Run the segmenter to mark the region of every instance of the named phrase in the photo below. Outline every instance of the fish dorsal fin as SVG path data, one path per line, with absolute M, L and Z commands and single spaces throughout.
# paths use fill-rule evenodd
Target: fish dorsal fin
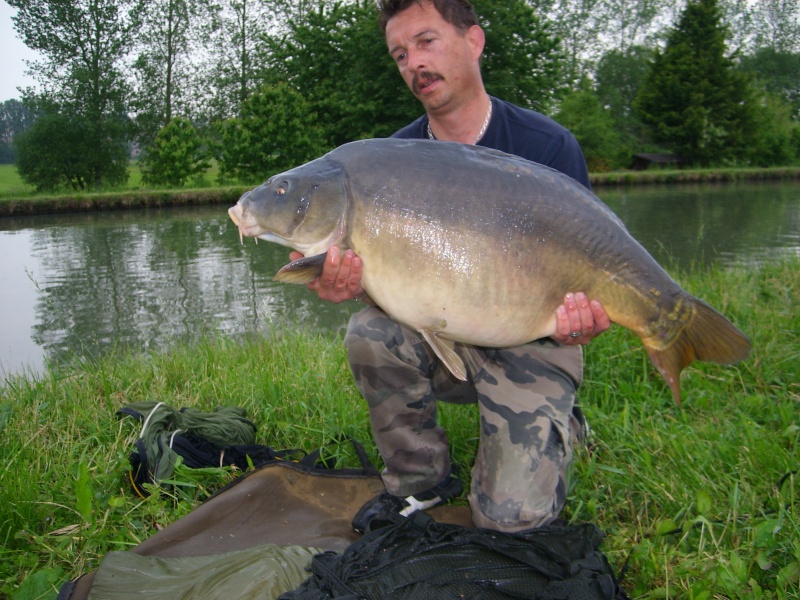
M 293 261 L 280 269 L 273 278 L 276 281 L 287 283 L 302 284 L 307 284 L 320 276 L 328 253 L 323 253 L 314 256 L 306 257 Z
M 431 347 L 437 356 L 447 367 L 454 376 L 463 381 L 467 381 L 467 372 L 465 364 L 455 350 L 455 342 L 447 339 L 441 338 L 435 330 L 427 329 L 423 329 L 419 331 Z

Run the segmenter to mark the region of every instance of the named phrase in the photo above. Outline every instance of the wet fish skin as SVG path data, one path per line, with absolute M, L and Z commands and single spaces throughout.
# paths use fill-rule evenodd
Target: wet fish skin
M 591 192 L 560 172 L 515 156 L 476 146 L 421 140 L 378 139 L 347 143 L 322 157 L 274 177 L 242 197 L 228 212 L 242 235 L 261 238 L 291 247 L 307 256 L 280 269 L 275 280 L 304 284 L 319 276 L 328 247 L 352 248 L 363 260 L 362 288 L 392 317 L 420 332 L 455 375 L 466 380 L 471 346 L 499 347 L 519 345 L 555 333 L 555 312 L 567 291 L 582 291 L 601 302 L 612 321 L 634 331 L 641 338 L 649 357 L 670 386 L 676 402 L 680 401 L 680 371 L 696 359 L 730 365 L 748 357 L 750 340 L 721 314 L 681 288 L 631 235 L 614 213 Z M 463 344 L 461 355 L 454 349 Z

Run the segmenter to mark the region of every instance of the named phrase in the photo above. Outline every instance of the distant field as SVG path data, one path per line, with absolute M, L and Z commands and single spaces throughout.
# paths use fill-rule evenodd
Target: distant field
M 653 169 L 645 171 L 625 171 L 590 174 L 592 186 L 616 185 L 693 183 L 755 180 L 800 179 L 800 167 L 796 166 L 776 168 L 723 168 L 667 170 L 663 169 Z M 0 201 L 38 196 L 32 187 L 22 182 L 14 165 L 0 165 Z M 262 181 L 234 182 L 220 184 L 217 180 L 219 166 L 215 162 L 201 178 L 187 182 L 185 186 L 175 192 L 184 192 L 190 189 L 194 190 L 244 185 L 248 187 L 258 185 Z M 142 185 L 141 172 L 137 164 L 131 163 L 129 167 L 129 177 L 126 184 L 117 188 L 82 192 L 78 194 L 91 193 L 96 195 L 132 192 L 153 191 L 149 187 Z M 45 196 L 76 196 L 71 191 L 65 189 Z
M 24 183 L 21 179 L 14 165 L 4 164 L 0 164 L 0 198 L 25 197 L 36 195 L 33 187 Z M 141 173 L 138 165 L 131 165 L 129 169 L 129 178 L 126 186 L 120 189 L 119 191 L 141 188 Z
M 0 199 L 7 198 L 13 198 L 28 197 L 36 195 L 33 187 L 26 184 L 22 181 L 14 165 L 0 164 Z M 141 172 L 137 164 L 132 163 L 129 167 L 129 177 L 126 184 L 115 189 L 104 191 L 113 192 L 137 191 L 144 188 L 141 179 Z M 214 164 L 200 181 L 194 181 L 187 183 L 187 187 L 196 188 L 212 187 L 217 185 L 218 166 Z M 69 193 L 67 189 L 63 193 Z
M 0 197 L 21 196 L 33 195 L 33 187 L 23 183 L 19 176 L 14 165 L 2 164 L 0 167 Z

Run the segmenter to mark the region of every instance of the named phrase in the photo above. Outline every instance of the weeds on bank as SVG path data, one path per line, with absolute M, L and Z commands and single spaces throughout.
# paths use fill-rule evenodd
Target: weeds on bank
M 674 406 L 670 393 L 631 333 L 615 326 L 586 349 L 585 381 L 579 395 L 593 432 L 587 445 L 577 450 L 566 517 L 575 522 L 594 521 L 608 534 L 603 548 L 613 565 L 623 572 L 623 586 L 636 598 L 797 598 L 800 585 L 800 525 L 798 487 L 800 376 L 800 260 L 745 269 L 690 273 L 679 278 L 684 287 L 719 308 L 752 338 L 754 350 L 750 360 L 732 367 L 696 363 L 683 373 L 683 405 Z M 131 420 L 117 418 L 116 411 L 129 402 L 153 400 L 210 410 L 220 405 L 241 406 L 259 427 L 258 444 L 311 451 L 344 434 L 361 441 L 378 465 L 365 406 L 353 384 L 340 340 L 298 330 L 238 343 L 218 338 L 145 356 L 119 355 L 53 370 L 40 377 L 11 377 L 0 390 L 0 598 L 52 598 L 63 581 L 95 568 L 108 551 L 129 549 L 185 514 L 215 490 L 239 475 L 234 469 L 177 469 L 170 492 L 137 499 L 126 482 L 128 456 L 139 429 Z M 469 467 L 477 445 L 475 406 L 442 405 L 439 416 L 449 432 L 455 461 Z M 359 466 L 354 454 L 340 447 L 340 466 Z

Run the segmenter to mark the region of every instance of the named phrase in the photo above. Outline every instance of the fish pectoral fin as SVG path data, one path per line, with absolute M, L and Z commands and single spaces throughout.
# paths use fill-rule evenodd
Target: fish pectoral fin
M 435 330 L 427 329 L 423 329 L 419 331 L 438 357 L 456 378 L 463 381 L 467 381 L 467 370 L 464 362 L 455 350 L 455 342 L 441 337 L 438 334 Z
M 323 253 L 316 255 L 302 258 L 291 262 L 280 269 L 273 278 L 276 281 L 297 284 L 307 284 L 319 277 L 322 272 L 327 253 Z
M 474 375 L 482 368 L 486 358 L 484 353 L 476 347 L 472 345 L 461 343 L 455 344 L 459 349 L 459 354 L 466 366 L 468 372 Z

